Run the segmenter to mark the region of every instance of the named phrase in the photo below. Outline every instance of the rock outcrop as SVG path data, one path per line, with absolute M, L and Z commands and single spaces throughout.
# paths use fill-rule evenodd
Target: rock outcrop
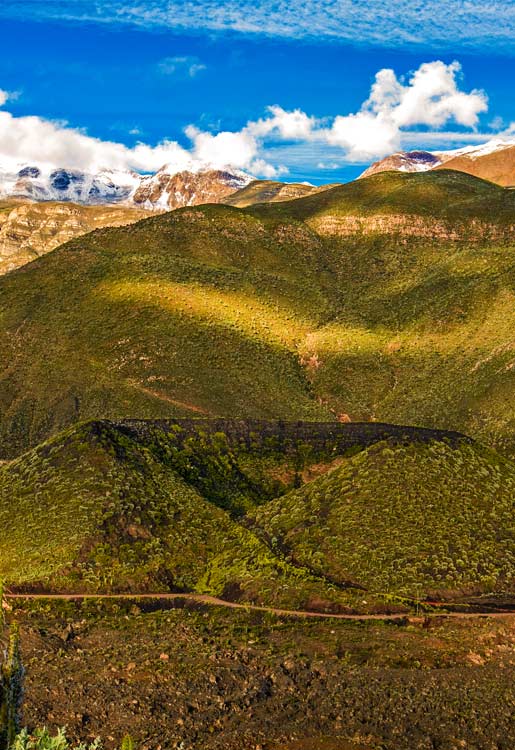
M 139 210 L 103 206 L 89 207 L 66 203 L 53 203 L 11 202 L 0 203 L 0 275 L 13 270 L 50 251 L 67 241 L 95 229 L 108 226 L 122 226 L 136 221 L 149 214 Z

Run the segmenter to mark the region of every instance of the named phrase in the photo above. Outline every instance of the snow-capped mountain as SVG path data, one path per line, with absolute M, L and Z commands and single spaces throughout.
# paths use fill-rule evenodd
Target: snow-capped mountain
M 34 201 L 47 201 L 70 202 L 86 205 L 105 205 L 118 204 L 151 210 L 167 210 L 200 203 L 215 202 L 247 185 L 253 178 L 239 170 L 206 170 L 195 172 L 186 171 L 175 173 L 166 165 L 153 175 L 143 175 L 129 171 L 101 170 L 93 174 L 76 170 L 61 168 L 56 169 L 33 164 L 20 164 L 12 168 L 0 169 L 0 198 L 28 199 Z
M 493 139 L 484 144 L 445 151 L 421 151 L 399 152 L 386 157 L 370 166 L 360 177 L 366 177 L 384 171 L 391 171 L 418 172 L 444 168 L 461 171 L 507 186 L 515 186 L 515 137 L 505 139 Z
M 131 195 L 131 200 L 136 206 L 151 209 L 160 209 L 167 210 L 180 207 L 212 202 L 219 202 L 225 197 L 246 186 L 254 179 L 245 173 L 237 170 L 206 170 L 197 172 L 185 171 L 174 173 L 165 166 L 153 175 L 142 177 L 136 190 Z
M 429 170 L 439 165 L 441 161 L 437 155 L 427 151 L 412 151 L 408 152 L 398 152 L 386 157 L 381 160 L 374 163 L 359 176 L 364 177 L 380 172 L 385 171 L 420 172 Z

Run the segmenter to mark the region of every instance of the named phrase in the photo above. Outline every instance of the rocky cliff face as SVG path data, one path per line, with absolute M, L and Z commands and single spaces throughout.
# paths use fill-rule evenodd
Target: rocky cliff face
M 438 151 L 432 152 L 424 151 L 398 152 L 372 164 L 360 177 L 367 177 L 371 175 L 386 171 L 420 172 L 435 169 L 452 169 L 470 174 L 480 178 L 492 181 L 503 186 L 515 186 L 515 139 L 504 140 L 496 139 L 482 145 L 449 151 Z
M 512 240 L 515 230 L 515 224 L 498 225 L 474 219 L 467 222 L 445 221 L 432 218 L 425 218 L 415 214 L 377 214 L 372 216 L 350 215 L 325 215 L 310 219 L 305 222 L 318 234 L 324 236 L 345 238 L 355 236 L 388 235 L 398 238 L 406 238 L 430 240 L 437 242 L 448 241 L 489 242 L 496 241 L 502 243 Z
M 143 211 L 106 206 L 88 207 L 65 203 L 48 203 L 4 202 L 0 207 L 0 275 L 15 269 L 71 239 L 84 234 L 94 229 L 109 226 L 122 226 L 136 221 L 149 214 Z
M 171 174 L 165 166 L 154 175 L 142 178 L 138 187 L 130 199 L 134 205 L 150 209 L 158 209 L 167 210 L 206 203 L 214 203 L 223 202 L 223 199 L 248 185 L 251 180 L 245 173 L 219 170 L 211 170 L 195 173 L 187 171 Z
M 426 171 L 440 165 L 442 163 L 441 159 L 431 152 L 425 151 L 413 151 L 409 152 L 399 152 L 386 157 L 383 159 L 374 163 L 359 176 L 366 177 L 380 172 L 389 171 L 417 172 Z

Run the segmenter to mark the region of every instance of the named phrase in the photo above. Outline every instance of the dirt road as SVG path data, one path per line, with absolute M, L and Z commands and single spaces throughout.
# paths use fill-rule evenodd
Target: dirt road
M 280 616 L 363 621 L 370 620 L 399 620 L 407 617 L 411 620 L 422 620 L 427 617 L 441 617 L 463 619 L 493 617 L 515 617 L 515 611 L 483 612 L 444 612 L 433 611 L 420 614 L 409 613 L 379 614 L 337 614 L 298 610 L 291 610 L 250 604 L 231 602 L 207 595 L 188 593 L 148 593 L 98 594 L 68 593 L 64 594 L 50 593 L 22 593 L 6 592 L 3 598 L 14 600 L 80 600 L 95 599 L 118 600 L 160 600 L 164 601 L 177 600 L 186 600 L 212 606 L 219 606 L 227 608 L 266 612 Z

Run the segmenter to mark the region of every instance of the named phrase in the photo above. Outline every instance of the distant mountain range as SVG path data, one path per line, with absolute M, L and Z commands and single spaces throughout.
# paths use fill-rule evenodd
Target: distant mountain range
M 499 138 L 478 146 L 473 146 L 455 150 L 430 152 L 418 150 L 407 152 L 398 152 L 386 157 L 370 166 L 360 177 L 365 177 L 385 171 L 420 172 L 436 169 L 451 169 L 464 172 L 496 183 L 508 187 L 515 186 L 515 139 L 503 140 Z
M 258 180 L 238 169 L 187 171 L 175 172 L 171 165 L 165 165 L 153 174 L 142 175 L 132 171 L 102 169 L 94 173 L 64 168 L 55 168 L 34 164 L 19 164 L 14 167 L 0 167 L 0 200 L 26 200 L 40 202 L 74 203 L 88 206 L 115 205 L 152 211 L 165 211 L 183 207 L 209 203 L 226 203 L 240 207 L 262 202 L 276 202 L 305 196 L 333 186 L 315 187 L 307 183 L 288 183 Z M 361 178 L 385 171 L 420 172 L 443 168 L 454 169 L 506 186 L 515 185 L 515 139 L 495 139 L 485 144 L 456 150 L 431 152 L 421 150 L 395 153 L 376 162 L 363 172 Z
M 167 164 L 154 174 L 144 175 L 129 171 L 101 170 L 94 174 L 81 171 L 62 168 L 53 169 L 35 165 L 18 165 L 15 169 L 0 169 L 0 198 L 11 198 L 41 201 L 71 202 L 86 205 L 121 204 L 125 206 L 151 210 L 168 210 L 201 203 L 218 202 L 224 197 L 248 185 L 254 178 L 238 170 L 207 170 L 196 172 L 186 171 L 176 172 Z
M 22 167 L 14 174 L 0 171 L 0 275 L 13 270 L 69 240 L 98 228 L 129 224 L 154 213 L 206 203 L 225 203 L 241 208 L 261 202 L 278 202 L 303 197 L 332 186 L 313 187 L 307 184 L 290 184 L 279 182 L 255 180 L 241 172 L 211 170 L 195 173 L 187 171 L 173 174 L 164 167 L 152 176 L 142 176 L 127 172 L 100 172 L 94 175 L 66 170 L 42 171 L 35 167 Z
M 154 174 L 144 175 L 129 171 L 101 170 L 93 174 L 64 168 L 54 169 L 32 164 L 20 164 L 13 168 L 0 168 L 0 275 L 13 270 L 69 240 L 101 227 L 126 225 L 151 214 L 208 203 L 221 203 L 242 209 L 260 203 L 278 203 L 311 196 L 332 189 L 335 185 L 314 186 L 307 183 L 289 183 L 267 180 L 258 180 L 239 170 L 229 169 L 174 172 L 170 165 L 165 165 Z M 497 140 L 481 145 L 450 151 L 416 151 L 395 153 L 370 166 L 360 177 L 368 177 L 380 172 L 391 171 L 414 173 L 445 169 L 457 170 L 506 186 L 515 185 L 515 140 Z M 347 232 L 356 230 L 360 209 L 357 205 L 354 219 L 346 218 Z M 345 228 L 333 218 L 333 231 L 341 233 Z

